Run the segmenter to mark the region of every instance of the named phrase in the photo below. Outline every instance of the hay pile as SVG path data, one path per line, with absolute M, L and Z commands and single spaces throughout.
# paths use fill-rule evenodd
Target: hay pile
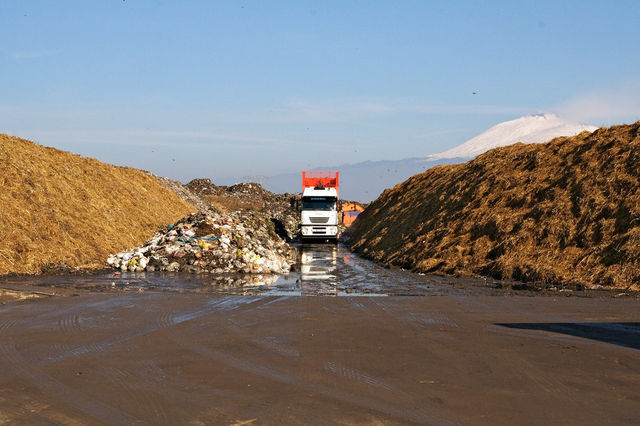
M 161 185 L 158 180 L 139 170 L 108 165 L 96 160 L 41 146 L 29 141 L 6 135 L 0 135 L 0 157 L 3 161 L 0 170 L 0 273 L 36 273 L 64 265 L 71 267 L 101 267 L 109 254 L 138 245 L 153 235 L 156 230 L 195 210 L 192 206 L 181 200 L 175 193 Z
M 475 274 L 502 279 L 565 285 L 602 286 L 636 289 L 640 288 L 640 121 L 634 124 L 599 129 L 592 133 L 585 132 L 570 138 L 558 138 L 544 144 L 518 144 L 490 151 L 465 164 L 434 167 L 386 191 L 360 215 L 350 241 L 353 248 L 378 261 L 419 271 L 466 275 Z

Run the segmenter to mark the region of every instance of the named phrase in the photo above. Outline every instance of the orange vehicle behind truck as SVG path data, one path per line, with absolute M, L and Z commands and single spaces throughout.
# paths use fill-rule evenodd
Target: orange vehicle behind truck
M 360 204 L 355 202 L 342 201 L 342 210 L 341 214 L 342 224 L 347 227 L 351 226 L 359 214 L 364 211 L 364 207 Z

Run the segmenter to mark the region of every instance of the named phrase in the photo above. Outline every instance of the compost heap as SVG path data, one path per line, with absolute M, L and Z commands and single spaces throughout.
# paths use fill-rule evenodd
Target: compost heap
M 277 234 L 285 240 L 291 240 L 299 233 L 300 214 L 295 208 L 295 201 L 298 195 L 288 194 L 276 194 L 264 189 L 259 183 L 240 183 L 230 186 L 219 186 L 214 184 L 208 179 L 195 179 L 185 185 L 185 189 L 207 202 L 211 210 L 224 213 L 236 211 L 258 211 L 268 216 L 273 220 Z
M 638 290 L 640 281 L 640 121 L 634 124 L 599 129 L 592 133 L 585 132 L 570 138 L 557 138 L 545 144 L 518 144 L 492 150 L 465 164 L 434 167 L 386 191 L 358 217 L 350 242 L 353 249 L 376 261 L 424 272 L 437 272 L 449 274 L 476 274 L 502 279 L 592 288 L 602 286 Z
M 273 222 L 269 217 L 259 212 L 251 211 L 225 214 L 199 212 L 188 216 L 158 232 L 142 246 L 110 256 L 106 262 L 113 267 L 126 271 L 177 271 L 197 273 L 226 273 L 237 272 L 263 274 L 288 272 L 290 267 L 287 261 L 289 246 L 276 235 Z
M 105 164 L 93 159 L 42 146 L 27 140 L 0 134 L 0 157 L 4 161 L 0 170 L 0 266 L 0 274 L 15 273 L 36 273 L 70 267 L 101 267 L 109 254 L 136 245 L 150 237 L 157 229 L 182 217 L 196 209 L 160 184 L 158 180 L 139 170 Z

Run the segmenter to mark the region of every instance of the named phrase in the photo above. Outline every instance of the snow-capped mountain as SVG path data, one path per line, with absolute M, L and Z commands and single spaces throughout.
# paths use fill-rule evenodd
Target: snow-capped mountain
M 414 174 L 420 173 L 436 165 L 464 162 L 495 147 L 504 146 L 519 142 L 545 142 L 560 136 L 573 136 L 585 130 L 594 131 L 597 127 L 568 122 L 553 114 L 547 113 L 530 115 L 496 125 L 477 136 L 447 151 L 422 157 L 382 161 L 368 161 L 359 163 L 317 168 L 314 170 L 340 170 L 340 195 L 343 199 L 369 202 L 378 197 L 383 190 L 402 182 Z M 265 187 L 274 192 L 281 193 L 285 192 L 296 193 L 300 191 L 300 172 L 267 177 L 264 183 Z M 230 184 L 235 182 L 220 181 L 216 184 Z
M 552 113 L 544 113 L 524 116 L 514 120 L 504 122 L 494 126 L 486 131 L 462 144 L 451 149 L 437 154 L 428 155 L 424 160 L 429 161 L 448 158 L 473 158 L 493 148 L 509 145 L 519 142 L 530 143 L 546 142 L 556 137 L 563 136 L 573 136 L 585 131 L 593 132 L 598 127 L 568 122 Z

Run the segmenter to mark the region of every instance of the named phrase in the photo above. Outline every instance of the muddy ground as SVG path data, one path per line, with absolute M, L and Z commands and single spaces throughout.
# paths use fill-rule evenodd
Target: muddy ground
M 520 423 L 535 424 L 634 424 L 640 419 L 640 302 L 636 297 L 597 292 L 563 293 L 540 293 L 495 289 L 491 282 L 415 274 L 382 268 L 356 256 L 341 246 L 305 246 L 297 271 L 273 281 L 266 277 L 205 277 L 177 274 L 105 274 L 69 277 L 4 278 L 1 288 L 39 297 L 0 304 L 0 423 L 221 424 L 279 424 L 284 423 L 337 424 L 444 424 L 455 423 L 492 424 Z

